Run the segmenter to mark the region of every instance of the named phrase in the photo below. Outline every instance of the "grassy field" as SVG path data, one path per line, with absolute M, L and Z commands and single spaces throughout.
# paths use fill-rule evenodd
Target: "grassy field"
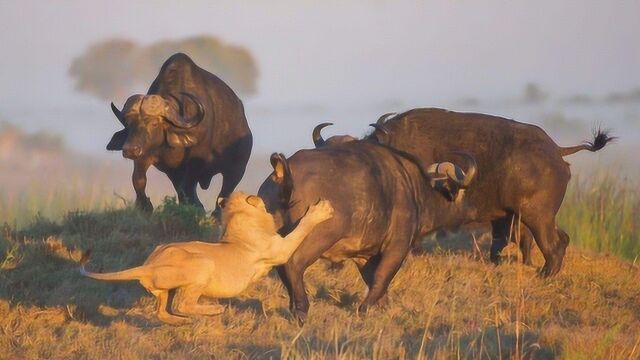
M 306 325 L 301 329 L 290 318 L 286 293 L 275 275 L 261 281 L 238 298 L 220 301 L 227 307 L 224 315 L 197 319 L 193 324 L 179 327 L 165 326 L 154 317 L 154 299 L 135 283 L 106 283 L 80 277 L 77 268 L 82 251 L 91 247 L 94 255 L 88 268 L 98 271 L 116 270 L 141 263 L 157 244 L 198 238 L 214 239 L 218 229 L 194 209 L 179 207 L 170 198 L 152 215 L 145 215 L 128 208 L 114 209 L 102 202 L 78 203 L 102 209 L 94 211 L 73 211 L 50 218 L 39 216 L 23 222 L 24 226 L 5 225 L 0 234 L 0 353 L 2 358 L 292 358 L 333 358 L 356 359 L 418 358 L 629 359 L 640 359 L 640 243 L 637 235 L 640 203 L 637 185 L 603 177 L 586 180 L 573 179 L 558 220 L 573 239 L 561 274 L 546 281 L 536 278 L 536 268 L 519 265 L 513 244 L 505 250 L 506 262 L 496 267 L 487 262 L 488 235 L 484 233 L 460 234 L 447 239 L 426 238 L 428 253 L 409 257 L 390 287 L 388 307 L 357 316 L 355 311 L 366 290 L 353 263 L 334 271 L 321 261 L 312 266 L 306 275 L 312 306 Z M 43 206 L 34 195 L 34 202 L 22 201 L 4 205 L 8 210 Z M 57 209 L 70 209 L 76 200 L 62 196 Z M 540 267 L 543 260 L 536 249 L 533 263 Z
M 558 221 L 561 226 L 571 237 L 572 243 L 580 247 L 602 252 L 612 253 L 634 261 L 640 256 L 640 186 L 636 180 L 632 181 L 604 175 L 600 175 L 588 179 L 574 178 L 570 184 L 558 217 Z

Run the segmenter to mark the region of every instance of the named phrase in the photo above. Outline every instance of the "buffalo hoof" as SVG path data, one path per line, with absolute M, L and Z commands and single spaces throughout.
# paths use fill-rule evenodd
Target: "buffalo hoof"
M 153 212 L 153 206 L 149 198 L 148 197 L 144 199 L 137 199 L 135 205 L 138 210 L 149 213 Z
M 384 296 L 378 300 L 375 304 L 371 304 L 367 302 L 363 302 L 358 308 L 356 313 L 360 316 L 366 316 L 370 311 L 379 310 L 383 310 L 389 307 L 389 302 L 387 296 Z
M 356 313 L 357 315 L 358 316 L 363 318 L 367 316 L 370 311 L 373 311 L 374 307 L 373 305 L 362 303 L 363 304 L 359 305 Z
M 548 278 L 553 276 L 557 274 L 560 270 L 560 266 L 550 266 L 546 263 L 538 272 L 539 277 L 544 278 Z
M 300 327 L 304 326 L 305 320 L 306 322 L 307 313 L 301 310 L 294 310 L 293 313 L 294 320 L 295 320 L 299 327 Z

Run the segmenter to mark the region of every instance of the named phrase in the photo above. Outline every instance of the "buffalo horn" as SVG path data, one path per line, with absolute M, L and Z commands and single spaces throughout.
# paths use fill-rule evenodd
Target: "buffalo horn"
M 188 119 L 184 119 L 184 107 L 182 102 L 177 99 L 174 95 L 168 95 L 177 101 L 179 109 L 178 115 L 175 119 L 173 116 L 167 116 L 166 119 L 174 125 L 184 129 L 188 129 L 196 126 L 203 120 L 204 116 L 204 108 L 201 102 L 192 94 L 184 92 L 181 92 L 181 94 L 187 97 L 196 104 L 198 109 L 195 115 Z
M 115 106 L 113 102 L 111 102 L 111 109 L 114 114 L 121 123 L 122 125 L 126 127 L 126 123 L 121 111 Z
M 373 123 L 368 125 L 383 133 L 388 136 L 389 134 L 387 130 L 382 125 L 375 123 Z
M 376 121 L 376 124 L 382 126 L 389 117 L 398 114 L 394 112 L 390 112 L 383 115 Z
M 325 141 L 322 137 L 321 132 L 321 130 L 325 127 L 333 125 L 333 123 L 327 122 L 317 125 L 314 129 L 312 135 L 313 141 L 316 148 L 320 147 L 325 145 Z
M 468 187 L 477 172 L 477 165 L 474 158 L 470 154 L 463 152 L 453 152 L 463 157 L 467 160 L 468 168 L 466 172 L 461 168 L 450 162 L 443 162 L 431 164 L 427 169 L 427 173 L 436 180 L 445 178 L 445 177 L 450 179 L 456 183 L 462 188 Z

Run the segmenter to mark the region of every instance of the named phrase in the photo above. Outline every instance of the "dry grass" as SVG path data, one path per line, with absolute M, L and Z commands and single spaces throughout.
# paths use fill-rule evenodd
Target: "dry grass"
M 96 213 L 71 213 L 59 224 L 40 219 L 19 232 L 5 226 L 0 242 L 0 352 L 4 358 L 296 358 L 386 359 L 391 358 L 504 358 L 633 359 L 640 358 L 640 266 L 615 257 L 584 252 L 570 246 L 563 271 L 551 280 L 537 279 L 534 268 L 519 265 L 516 260 L 517 252 L 512 245 L 507 250 L 507 263 L 497 267 L 487 263 L 486 236 L 480 236 L 478 242 L 481 252 L 473 251 L 473 241 L 464 236 L 438 242 L 430 238 L 429 253 L 408 258 L 391 285 L 387 309 L 375 309 L 365 316 L 356 316 L 355 310 L 364 293 L 364 286 L 355 267 L 350 263 L 340 270 L 330 270 L 324 262 L 318 262 L 308 270 L 306 277 L 312 305 L 307 323 L 301 330 L 289 317 L 286 294 L 278 279 L 272 276 L 254 286 L 241 297 L 222 301 L 227 306 L 226 313 L 216 317 L 197 319 L 191 326 L 173 327 L 162 324 L 153 315 L 154 299 L 135 283 L 104 283 L 81 277 L 76 268 L 82 249 L 92 248 L 95 252 L 90 269 L 106 271 L 139 264 L 158 243 L 214 236 L 215 229 L 199 217 L 168 202 L 163 209 L 149 217 L 128 209 Z M 536 252 L 535 264 L 541 265 L 542 260 Z

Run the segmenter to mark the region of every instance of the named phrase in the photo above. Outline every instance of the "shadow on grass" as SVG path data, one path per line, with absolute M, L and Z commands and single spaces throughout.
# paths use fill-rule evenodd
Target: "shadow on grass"
M 207 221 L 204 213 L 199 213 L 188 207 L 180 206 L 169 200 L 153 214 L 145 214 L 133 209 L 111 210 L 100 212 L 71 212 L 58 224 L 37 216 L 29 227 L 18 231 L 5 226 L 0 236 L 0 297 L 13 306 L 59 307 L 67 310 L 67 317 L 105 327 L 115 320 L 125 321 L 135 326 L 149 326 L 149 320 L 143 317 L 132 315 L 128 310 L 141 301 L 154 302 L 153 298 L 144 299 L 146 292 L 137 282 L 103 282 L 84 277 L 79 274 L 79 261 L 85 250 L 92 249 L 93 257 L 86 267 L 92 271 L 101 272 L 115 271 L 140 265 L 158 244 L 198 239 L 208 240 L 217 238 L 217 228 Z
M 423 344 L 424 329 L 417 329 L 407 332 L 397 341 L 388 342 L 384 341 L 380 342 L 376 337 L 369 337 L 355 341 L 350 337 L 343 334 L 332 335 L 332 340 L 322 339 L 316 336 L 301 336 L 293 346 L 285 346 L 282 352 L 292 358 L 388 358 L 396 350 L 395 346 L 400 345 L 403 349 L 404 358 L 412 359 L 425 358 L 451 358 L 454 353 L 456 358 L 471 359 L 553 359 L 557 357 L 560 350 L 547 346 L 543 346 L 538 342 L 539 334 L 531 331 L 525 331 L 517 337 L 512 333 L 506 333 L 501 329 L 491 327 L 475 330 L 470 333 L 460 334 L 459 330 L 453 331 L 449 326 L 436 326 L 427 335 Z
M 452 230 L 439 230 L 423 238 L 421 242 L 421 250 L 426 253 L 472 253 L 477 256 L 481 254 L 488 259 L 488 255 L 491 244 L 491 230 L 489 226 L 473 225 L 475 226 L 462 227 Z
M 224 299 L 220 299 L 219 303 L 223 305 L 227 305 L 232 307 L 241 311 L 246 311 L 250 310 L 257 314 L 263 314 L 264 310 L 263 305 L 261 301 L 257 299 L 249 298 L 240 299 L 236 298 L 228 298 Z
M 447 329 L 435 330 L 431 339 L 425 343 L 424 354 L 429 358 L 437 357 L 441 354 L 450 354 L 452 349 L 463 358 L 484 359 L 496 359 L 500 358 L 507 359 L 513 358 L 524 359 L 553 359 L 557 356 L 555 348 L 541 346 L 538 341 L 540 334 L 530 331 L 525 331 L 517 337 L 514 333 L 506 333 L 501 329 L 491 327 L 476 330 L 473 334 L 458 335 Z M 410 356 L 416 357 L 420 349 L 420 342 L 410 350 Z M 416 338 L 421 340 L 422 334 Z

